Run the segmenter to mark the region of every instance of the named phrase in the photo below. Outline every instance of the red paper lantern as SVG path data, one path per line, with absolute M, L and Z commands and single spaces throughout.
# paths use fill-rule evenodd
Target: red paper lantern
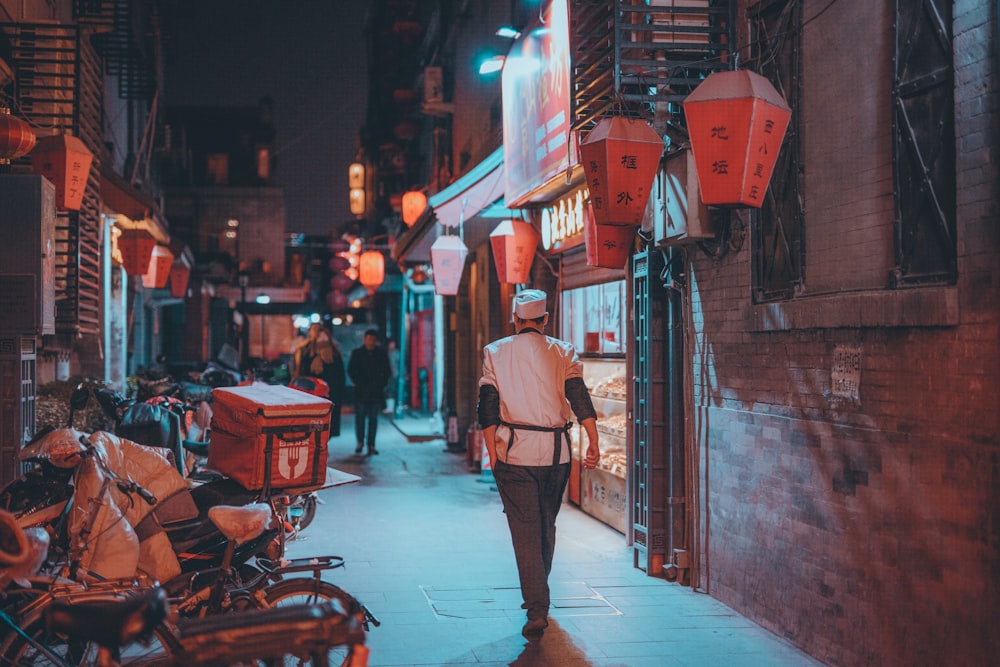
M 623 269 L 631 256 L 636 228 L 629 226 L 596 224 L 589 216 L 584 222 L 584 236 L 586 247 L 586 258 L 588 266 L 618 269 Z
M 170 291 L 172 296 L 178 298 L 182 298 L 186 296 L 187 292 L 187 286 L 190 278 L 191 268 L 183 262 L 178 260 L 173 262 L 169 274 Z
M 25 121 L 11 115 L 8 108 L 0 107 L 0 164 L 6 164 L 12 160 L 28 154 L 36 144 L 36 135 Z
M 366 287 L 371 288 L 376 288 L 384 282 L 385 272 L 385 261 L 384 256 L 381 252 L 374 250 L 369 250 L 362 253 L 359 258 L 359 282 Z
M 147 288 L 161 289 L 167 286 L 174 258 L 168 247 L 157 245 L 152 250 L 151 257 L 147 271 L 142 277 L 143 286 Z
M 529 275 L 534 255 L 540 236 L 530 223 L 514 220 L 504 220 L 489 234 L 498 278 L 501 283 L 518 284 L 525 283 Z
M 148 269 L 152 255 L 153 249 L 156 245 L 156 241 L 149 232 L 143 229 L 127 229 L 122 231 L 118 239 L 117 244 L 121 254 L 124 268 L 129 276 L 142 276 Z
M 683 102 L 703 202 L 708 205 L 761 207 L 792 111 L 782 97 L 767 79 L 760 75 L 746 70 L 712 73 Z
M 467 247 L 458 236 L 441 236 L 436 239 L 430 250 L 430 257 L 433 269 L 433 280 L 435 287 L 435 292 L 440 295 L 456 295 L 458 292 L 468 251 Z
M 407 192 L 403 195 L 402 202 L 402 219 L 407 226 L 411 226 L 418 220 L 425 210 L 427 205 L 427 197 L 422 191 L 416 190 Z
M 662 138 L 644 121 L 614 116 L 602 119 L 580 144 L 581 159 L 585 170 L 595 221 L 599 224 L 640 226 L 664 145 Z
M 49 179 L 56 186 L 55 204 L 58 209 L 67 210 L 79 210 L 87 183 L 93 156 L 80 139 L 71 135 L 62 134 L 40 138 L 35 149 L 31 155 L 31 161 L 35 171 Z
M 332 276 L 330 280 L 330 287 L 336 291 L 345 291 L 349 289 L 353 286 L 355 281 L 351 278 L 343 273 L 337 273 Z
M 348 306 L 348 299 L 346 295 L 338 291 L 333 291 L 328 293 L 326 298 L 327 304 L 332 311 L 340 311 L 346 309 Z

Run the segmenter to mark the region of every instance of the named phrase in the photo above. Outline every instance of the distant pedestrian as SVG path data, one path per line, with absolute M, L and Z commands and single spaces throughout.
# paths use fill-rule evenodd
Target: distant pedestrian
M 309 328 L 306 340 L 297 345 L 293 357 L 292 378 L 305 377 L 319 378 L 327 384 L 329 391 L 327 398 L 333 403 L 331 415 L 330 437 L 340 436 L 341 410 L 346 381 L 343 358 L 339 346 L 327 330 L 320 323 L 313 323 Z
M 555 521 L 570 474 L 569 420 L 572 412 L 587 433 L 588 445 L 582 464 L 587 469 L 595 468 L 600 458 L 595 410 L 582 376 L 582 365 L 572 344 L 542 334 L 548 319 L 545 291 L 531 289 L 514 296 L 513 318 L 516 334 L 491 343 L 483 348 L 483 373 L 479 385 L 478 417 L 511 535 L 527 619 L 521 633 L 529 639 L 540 637 L 548 625 L 550 598 L 548 581 L 554 553 L 556 533 Z
M 374 329 L 370 329 L 365 332 L 362 346 L 352 351 L 348 365 L 348 374 L 355 388 L 355 422 L 357 442 L 355 453 L 359 455 L 367 444 L 367 455 L 378 454 L 375 443 L 379 415 L 385 406 L 385 388 L 391 374 L 388 356 L 385 350 L 379 346 L 378 332 Z

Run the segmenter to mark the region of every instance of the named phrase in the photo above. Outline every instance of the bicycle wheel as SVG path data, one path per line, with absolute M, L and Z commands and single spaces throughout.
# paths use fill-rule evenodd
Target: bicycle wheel
M 44 617 L 39 617 L 21 628 L 24 634 L 13 632 L 4 640 L 0 653 L 0 665 L 7 667 L 64 667 L 68 665 L 90 667 L 97 663 L 98 648 L 94 643 L 74 640 L 47 631 Z M 148 642 L 137 642 L 121 648 L 118 659 L 119 665 L 168 665 L 173 663 L 163 631 L 156 629 Z
M 302 577 L 297 577 L 278 581 L 264 589 L 265 597 L 268 604 L 275 607 L 289 605 L 315 603 L 321 601 L 336 601 L 348 615 L 355 616 L 359 624 L 365 621 L 365 610 L 355 598 L 339 587 L 325 581 Z M 327 665 L 335 665 L 350 666 L 355 653 L 354 644 L 344 644 L 330 648 L 327 658 Z M 312 665 L 310 661 L 286 658 L 282 664 L 286 667 Z

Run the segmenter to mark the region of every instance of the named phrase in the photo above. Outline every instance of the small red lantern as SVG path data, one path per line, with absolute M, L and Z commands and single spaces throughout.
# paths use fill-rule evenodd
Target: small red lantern
M 63 210 L 79 210 L 87 183 L 93 156 L 80 139 L 71 135 L 61 134 L 40 138 L 35 149 L 31 155 L 31 161 L 35 171 L 49 179 L 56 187 L 55 203 L 57 208 Z
M 640 226 L 663 149 L 663 139 L 644 121 L 615 116 L 603 118 L 580 144 L 581 160 L 585 170 L 595 221 L 599 224 Z
M 147 272 L 156 242 L 150 233 L 143 229 L 124 229 L 118 239 L 117 244 L 121 254 L 124 268 L 129 276 L 142 276 Z
M 332 311 L 340 311 L 345 310 L 348 306 L 348 299 L 346 295 L 339 291 L 332 291 L 327 294 L 326 300 L 328 305 Z
M 384 256 L 381 252 L 374 250 L 369 250 L 362 253 L 359 258 L 359 282 L 370 289 L 376 288 L 384 282 L 385 272 L 385 261 Z
M 345 291 L 349 289 L 353 286 L 355 281 L 344 273 L 335 273 L 330 280 L 330 287 L 336 291 Z
M 164 246 L 157 245 L 152 250 L 151 257 L 147 271 L 142 277 L 143 286 L 147 288 L 161 289 L 167 286 L 174 257 L 168 248 Z
M 764 76 L 745 70 L 712 73 L 683 101 L 703 202 L 708 205 L 761 207 L 792 111 L 778 92 Z
M 522 284 L 526 282 L 529 275 L 534 255 L 540 236 L 530 223 L 514 220 L 505 220 L 498 225 L 490 235 L 490 241 L 493 253 L 498 279 L 501 283 Z
M 421 191 L 415 190 L 404 193 L 402 200 L 402 218 L 407 227 L 411 226 L 418 220 L 425 210 L 427 205 L 427 196 Z
M 0 107 L 0 164 L 7 164 L 12 160 L 28 154 L 36 144 L 37 137 L 27 122 L 11 115 L 7 107 Z
M 169 274 L 170 291 L 172 296 L 178 298 L 182 298 L 186 296 L 187 292 L 187 287 L 190 277 L 191 269 L 187 264 L 180 260 L 176 260 L 171 267 Z
M 584 235 L 586 247 L 586 258 L 588 266 L 616 269 L 623 269 L 631 256 L 636 228 L 629 226 L 596 224 L 589 216 L 584 222 Z
M 456 295 L 458 292 L 468 251 L 467 247 L 458 236 L 441 236 L 436 239 L 430 250 L 430 257 L 433 269 L 433 280 L 435 287 L 435 292 L 440 295 Z

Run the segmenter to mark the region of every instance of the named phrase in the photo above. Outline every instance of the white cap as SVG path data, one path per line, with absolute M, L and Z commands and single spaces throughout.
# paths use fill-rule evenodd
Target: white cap
M 517 294 L 513 299 L 513 313 L 518 317 L 524 320 L 532 320 L 544 316 L 547 312 L 546 302 L 548 297 L 544 291 L 536 289 L 528 289 Z

